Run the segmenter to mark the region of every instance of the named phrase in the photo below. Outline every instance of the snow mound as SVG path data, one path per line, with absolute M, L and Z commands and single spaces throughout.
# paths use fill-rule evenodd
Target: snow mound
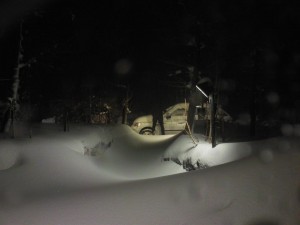
M 47 125 L 43 128 L 34 130 L 32 139 L 11 139 L 0 142 L 0 155 L 5 169 L 0 172 L 0 224 L 30 225 L 51 224 L 78 225 L 119 224 L 218 224 L 235 225 L 282 224 L 298 225 L 300 208 L 299 201 L 300 154 L 299 150 L 300 142 L 299 138 L 283 137 L 258 141 L 220 144 L 214 149 L 202 139 L 196 148 L 187 135 L 169 136 L 142 136 L 135 133 L 128 127 L 124 126 L 108 127 L 110 126 L 73 127 L 66 133 L 56 127 Z M 189 158 L 195 161 L 200 160 L 211 168 L 186 173 L 182 167 L 171 161 L 163 161 L 162 157 L 177 157 L 181 160 Z M 99 155 L 84 155 L 84 147 L 101 150 Z M 22 159 L 20 166 L 16 167 L 18 157 Z
M 113 138 L 113 141 L 106 140 L 102 146 L 102 148 L 107 148 L 100 157 L 95 157 L 92 159 L 101 169 L 105 169 L 131 180 L 134 179 L 145 179 L 185 172 L 185 170 L 180 166 L 172 162 L 164 162 L 163 157 L 165 150 L 176 138 L 174 135 L 148 136 L 140 135 L 136 133 L 128 126 L 116 126 L 111 129 L 111 134 Z
M 17 150 L 13 149 L 12 149 L 5 147 L 0 149 L 0 171 L 9 169 L 17 165 L 19 161 L 19 152 Z
M 252 147 L 249 143 L 245 142 L 235 143 L 226 143 L 220 144 L 213 148 L 211 144 L 205 141 L 203 137 L 200 136 L 196 138 L 200 141 L 196 147 L 195 145 L 188 135 L 181 135 L 167 148 L 164 154 L 164 158 L 178 159 L 182 163 L 184 161 L 188 161 L 192 164 L 196 164 L 198 162 L 202 165 L 206 165 L 210 167 L 238 160 L 248 156 L 252 153 Z

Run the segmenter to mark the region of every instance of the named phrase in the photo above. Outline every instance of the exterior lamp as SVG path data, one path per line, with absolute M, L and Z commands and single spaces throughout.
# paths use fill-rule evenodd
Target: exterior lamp
M 208 96 L 201 88 L 196 85 L 196 87 L 207 99 L 208 97 Z

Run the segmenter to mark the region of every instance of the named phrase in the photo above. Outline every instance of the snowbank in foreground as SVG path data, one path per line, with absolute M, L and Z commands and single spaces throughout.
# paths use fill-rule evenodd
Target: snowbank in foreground
M 3 163 L 0 173 L 0 224 L 28 225 L 57 224 L 71 225 L 116 224 L 188 224 L 257 225 L 262 224 L 295 225 L 300 224 L 300 206 L 299 202 L 300 188 L 300 140 L 291 138 L 277 138 L 256 142 L 223 144 L 212 150 L 204 142 L 193 149 L 191 141 L 187 136 L 176 136 L 146 137 L 135 134 L 128 127 L 73 127 L 69 133 L 64 133 L 54 127 L 36 129 L 31 139 L 4 140 L 0 142 L 0 156 L 0 163 L 10 159 L 10 164 Z M 164 156 L 198 159 L 211 166 L 218 165 L 207 169 L 184 173 L 182 167 L 170 161 L 165 163 L 161 160 Z M 84 155 L 88 147 L 95 156 Z M 15 153 L 8 154 L 9 150 Z
M 29 224 L 33 225 L 48 224 L 80 225 L 85 224 L 93 225 L 104 224 L 229 224 L 233 225 L 270 224 L 284 224 L 295 225 L 299 224 L 299 188 L 299 154 L 295 155 L 275 155 L 273 161 L 267 164 L 258 158 L 254 158 L 213 168 L 165 177 L 139 181 L 121 183 L 117 185 L 104 186 L 100 187 L 94 186 L 61 194 L 49 194 L 42 196 L 32 196 L 22 201 L 17 205 L 3 206 L 0 215 L 2 224 Z

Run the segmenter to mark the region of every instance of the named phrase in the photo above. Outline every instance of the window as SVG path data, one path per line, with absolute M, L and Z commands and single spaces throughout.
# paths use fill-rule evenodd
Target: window
M 185 110 L 186 109 L 183 108 L 175 110 L 172 114 L 172 116 L 184 116 L 185 114 Z

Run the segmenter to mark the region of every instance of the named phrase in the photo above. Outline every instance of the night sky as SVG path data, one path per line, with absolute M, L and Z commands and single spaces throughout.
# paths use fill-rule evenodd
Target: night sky
M 22 43 L 23 61 L 28 64 L 20 71 L 20 102 L 29 102 L 43 108 L 45 113 L 49 111 L 50 103 L 59 101 L 66 102 L 83 101 L 91 95 L 107 98 L 116 97 L 120 103 L 126 94 L 125 86 L 130 88 L 130 93 L 133 97 L 131 105 L 135 111 L 149 111 L 149 103 L 154 103 L 158 98 L 165 107 L 188 97 L 189 90 L 185 86 L 192 79 L 187 67 L 196 66 L 201 77 L 209 77 L 214 84 L 202 87 L 208 91 L 215 87 L 219 92 L 220 104 L 234 115 L 249 109 L 249 101 L 255 96 L 258 106 L 263 114 L 268 115 L 275 110 L 286 119 L 299 120 L 296 115 L 300 108 L 300 85 L 299 74 L 300 57 L 299 28 L 300 18 L 299 9 L 294 4 L 283 1 L 189 1 L 180 0 L 174 1 L 100 1 L 48 1 L 42 4 L 32 0 L 17 7 L 12 4 L 2 4 L 1 9 L 2 14 L 1 51 L 0 83 L 2 103 L 11 93 L 12 77 L 16 63 L 20 38 L 20 24 L 22 20 Z

